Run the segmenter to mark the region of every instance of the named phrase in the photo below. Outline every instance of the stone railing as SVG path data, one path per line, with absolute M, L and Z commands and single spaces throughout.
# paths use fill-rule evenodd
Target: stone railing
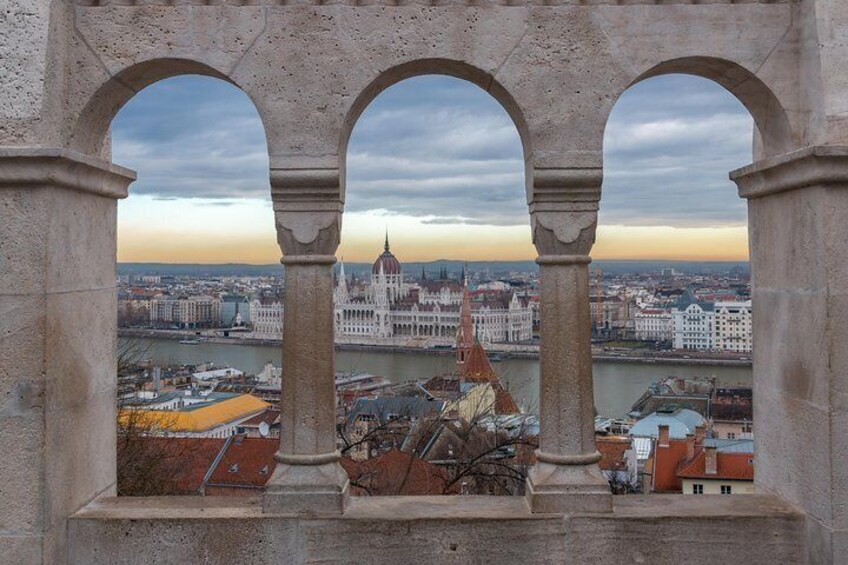
M 366 6 L 374 5 L 381 6 L 432 6 L 437 7 L 460 6 L 480 7 L 493 6 L 617 6 L 640 5 L 702 5 L 761 4 L 778 4 L 797 3 L 799 0 L 70 0 L 73 5 L 96 7 L 117 6 L 147 6 L 151 5 L 170 6 L 244 6 L 333 5 Z
M 763 495 L 707 496 L 659 495 L 617 497 L 611 514 L 533 514 L 521 497 L 452 496 L 438 497 L 356 497 L 344 516 L 312 517 L 262 513 L 259 499 L 216 497 L 114 498 L 93 503 L 69 519 L 69 562 L 91 565 L 119 563 L 386 563 L 522 563 L 547 564 L 650 563 L 654 565 L 704 564 L 708 563 L 791 564 L 804 563 L 804 516 L 774 497 Z

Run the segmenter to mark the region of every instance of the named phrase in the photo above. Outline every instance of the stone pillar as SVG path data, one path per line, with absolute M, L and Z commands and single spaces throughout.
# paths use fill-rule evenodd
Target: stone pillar
M 125 197 L 135 173 L 102 161 L 63 150 L 24 148 L 0 148 L 0 454 L 0 560 L 4 563 L 66 563 L 66 518 L 97 497 L 116 494 L 116 341 L 117 337 L 116 260 L 116 199 Z
M 340 198 L 338 169 L 322 167 L 272 169 L 271 179 L 278 241 L 284 253 L 285 289 L 282 361 L 281 427 L 280 449 L 275 455 L 278 464 L 266 488 L 263 502 L 264 512 L 291 514 L 337 514 L 343 512 L 348 498 L 349 479 L 338 461 L 340 456 L 336 448 L 336 409 L 334 379 L 333 265 L 336 261 L 334 254 L 339 243 L 342 204 Z
M 562 168 L 537 170 L 534 174 L 534 188 L 531 209 L 533 241 L 539 253 L 541 295 L 540 308 L 540 432 L 536 466 L 531 470 L 527 485 L 527 494 L 533 512 L 599 512 L 612 510 L 610 489 L 598 466 L 600 458 L 594 439 L 594 410 L 589 299 L 588 254 L 594 242 L 602 171 L 598 168 Z
M 731 174 L 742 197 L 748 199 L 750 248 L 753 282 L 754 390 L 755 484 L 759 490 L 773 492 L 806 512 L 808 562 L 812 565 L 848 563 L 848 403 L 848 213 L 848 147 L 813 147 L 750 165 Z

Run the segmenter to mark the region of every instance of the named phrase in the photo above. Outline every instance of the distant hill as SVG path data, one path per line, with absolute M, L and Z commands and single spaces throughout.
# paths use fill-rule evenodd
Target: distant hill
M 122 275 L 159 275 L 207 277 L 242 276 L 273 276 L 282 274 L 284 268 L 278 264 L 260 265 L 238 264 L 181 264 L 159 263 L 118 263 L 118 273 Z M 749 262 L 652 261 L 633 261 L 599 260 L 592 263 L 591 268 L 600 268 L 605 273 L 614 274 L 637 273 L 655 273 L 664 268 L 672 268 L 679 273 L 690 274 L 711 274 L 725 272 L 735 269 L 745 273 L 749 272 Z M 457 277 L 466 263 L 471 272 L 488 272 L 491 277 L 495 278 L 507 276 L 511 273 L 534 272 L 539 268 L 534 261 L 474 261 L 438 260 L 429 262 L 404 262 L 403 267 L 405 274 L 416 276 L 424 269 L 428 276 L 436 277 L 444 266 L 450 275 Z M 371 269 L 371 263 L 351 263 L 345 262 L 346 273 L 361 276 L 369 274 Z

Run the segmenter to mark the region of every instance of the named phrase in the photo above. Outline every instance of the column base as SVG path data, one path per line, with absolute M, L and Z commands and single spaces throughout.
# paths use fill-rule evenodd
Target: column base
M 532 513 L 561 513 L 568 514 L 589 512 L 594 513 L 612 512 L 612 496 L 608 482 L 604 477 L 596 463 L 585 465 L 561 465 L 539 462 L 529 472 L 526 487 L 526 494 Z
M 319 465 L 292 465 L 279 463 L 266 486 L 263 498 L 263 512 L 275 514 L 320 515 L 336 515 L 344 513 L 349 497 L 350 483 L 346 473 L 337 460 L 333 462 Z

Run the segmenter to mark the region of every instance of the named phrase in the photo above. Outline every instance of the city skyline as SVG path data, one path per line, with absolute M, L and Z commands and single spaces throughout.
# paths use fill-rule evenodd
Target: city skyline
M 366 109 L 353 132 L 348 155 L 347 197 L 339 256 L 353 262 L 371 261 L 378 254 L 385 229 L 391 233 L 393 249 L 408 262 L 442 259 L 485 260 L 521 260 L 534 258 L 524 191 L 524 167 L 520 141 L 511 120 L 496 101 L 475 86 L 453 78 L 428 76 L 407 80 L 385 91 Z M 267 152 L 261 122 L 248 98 L 233 86 L 208 78 L 184 77 L 156 83 L 133 99 L 114 122 L 114 161 L 138 169 L 139 179 L 119 208 L 119 261 L 129 262 L 269 264 L 279 259 L 267 182 Z M 592 254 L 596 259 L 745 260 L 748 255 L 744 205 L 725 173 L 750 161 L 751 120 L 739 103 L 720 87 L 703 79 L 671 75 L 647 81 L 626 91 L 614 109 L 606 132 L 604 189 L 597 240 Z

